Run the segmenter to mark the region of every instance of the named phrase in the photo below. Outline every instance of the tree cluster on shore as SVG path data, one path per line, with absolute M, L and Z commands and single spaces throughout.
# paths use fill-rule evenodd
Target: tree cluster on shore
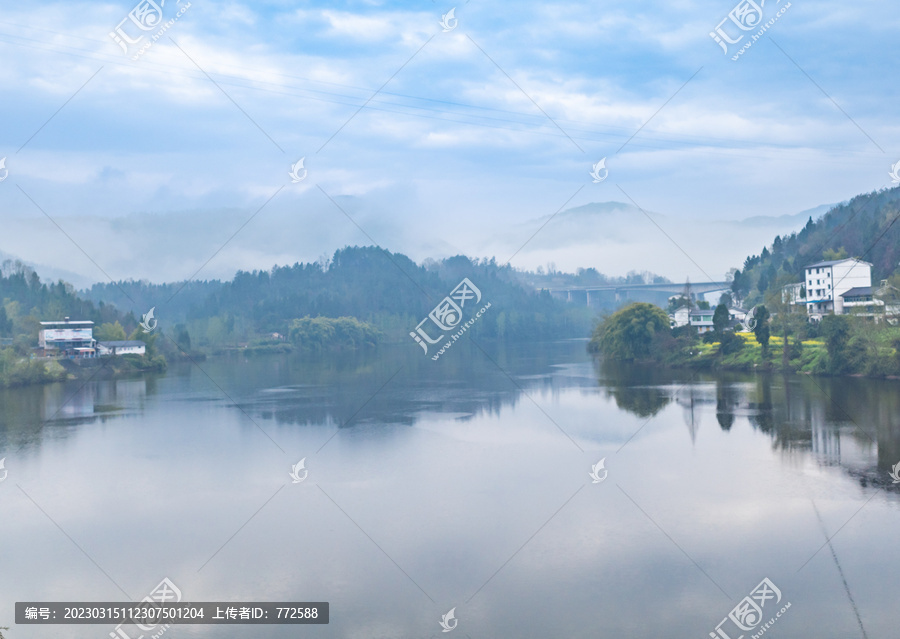
M 773 370 L 831 375 L 900 376 L 900 328 L 848 315 L 827 315 L 819 324 L 809 323 L 803 315 L 785 312 L 773 315 L 765 306 L 758 306 L 754 315 L 755 323 L 752 331 L 736 331 L 728 326 L 728 308 L 724 305 L 717 306 L 713 321 L 713 330 L 702 335 L 691 325 L 671 328 L 668 316 L 661 308 L 645 303 L 632 303 L 597 323 L 588 346 L 589 350 L 611 360 L 631 362 L 647 362 L 712 370 Z

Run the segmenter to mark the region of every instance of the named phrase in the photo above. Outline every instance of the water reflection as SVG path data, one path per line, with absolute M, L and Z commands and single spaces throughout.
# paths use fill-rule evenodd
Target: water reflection
M 148 398 L 161 392 L 170 400 L 217 402 L 284 425 L 330 424 L 345 427 L 369 423 L 414 425 L 423 415 L 442 413 L 464 421 L 483 415 L 498 416 L 505 407 L 515 408 L 526 394 L 554 397 L 567 388 L 597 389 L 620 409 L 645 420 L 652 419 L 672 403 L 679 406 L 688 437 L 695 443 L 702 426 L 713 416 L 721 431 L 730 432 L 741 418 L 771 438 L 776 449 L 812 454 L 819 464 L 840 467 L 864 484 L 889 485 L 886 472 L 900 459 L 900 397 L 897 381 L 797 376 L 698 373 L 593 360 L 588 366 L 582 342 L 564 342 L 482 352 L 468 344 L 466 357 L 448 358 L 438 366 L 412 349 L 382 349 L 376 352 L 315 356 L 237 357 L 206 362 L 202 370 L 190 365 L 174 366 L 169 375 L 102 381 L 74 382 L 0 391 L 0 450 L 39 444 L 45 436 L 64 437 L 76 426 L 107 420 L 128 411 L 141 412 Z
M 22 388 L 0 389 L 0 449 L 17 449 L 29 445 L 39 445 L 50 432 L 56 437 L 65 437 L 74 427 L 99 422 L 103 422 L 128 410 L 142 410 L 146 396 L 154 391 L 156 378 L 150 377 L 99 381 L 75 381 Z
M 732 594 L 741 593 L 768 574 L 797 604 L 781 627 L 791 637 L 813 626 L 825 638 L 853 636 L 841 578 L 830 573 L 839 556 L 870 636 L 891 636 L 890 583 L 899 563 L 888 550 L 900 517 L 896 488 L 866 503 L 872 484 L 887 486 L 887 468 L 900 459 L 897 383 L 757 375 L 707 374 L 604 364 L 588 357 L 581 342 L 478 350 L 461 342 L 438 365 L 423 357 L 416 347 L 330 357 L 280 356 L 210 360 L 203 367 L 173 365 L 165 376 L 38 387 L 0 393 L 1 445 L 25 445 L 24 455 L 8 454 L 9 481 L 0 486 L 1 548 L 29 549 L 2 555 L 0 617 L 9 618 L 12 602 L 25 599 L 114 598 L 122 595 L 84 556 L 85 552 L 134 595 L 168 576 L 198 600 L 333 601 L 334 618 L 320 636 L 431 637 L 441 614 L 458 604 L 462 636 L 518 637 L 581 636 L 602 624 L 606 634 L 633 637 L 704 636 L 733 604 L 696 566 Z M 180 636 L 236 637 L 244 628 L 178 627 Z M 591 485 L 587 470 L 601 458 L 608 460 L 609 480 Z M 303 456 L 310 479 L 292 484 L 287 471 Z M 839 528 L 836 550 L 824 550 L 799 573 L 798 568 Z M 108 628 L 75 627 L 66 636 L 89 639 Z M 290 637 L 291 628 L 261 628 L 254 637 Z M 580 452 L 547 419 L 555 419 L 585 450 Z M 283 453 L 258 431 L 248 415 L 283 447 Z M 841 529 L 865 502 L 865 514 Z M 54 521 L 85 549 L 67 542 Z
M 863 485 L 891 486 L 887 473 L 893 464 L 900 460 L 900 392 L 896 381 L 853 378 L 814 378 L 802 375 L 791 376 L 724 373 L 714 375 L 599 361 L 595 362 L 600 387 L 620 408 L 643 418 L 653 417 L 672 402 L 681 407 L 683 419 L 692 442 L 696 441 L 704 413 L 713 412 L 722 431 L 731 431 L 737 420 L 744 417 L 753 428 L 768 435 L 778 450 L 811 453 L 820 465 L 841 467 Z

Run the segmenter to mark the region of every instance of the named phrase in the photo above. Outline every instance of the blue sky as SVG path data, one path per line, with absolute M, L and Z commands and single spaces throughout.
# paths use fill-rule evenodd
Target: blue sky
M 144 270 L 145 258 L 115 245 L 117 228 L 129 231 L 153 218 L 161 223 L 144 237 L 170 260 L 200 265 L 259 208 L 256 245 L 221 253 L 209 267 L 209 275 L 226 276 L 236 268 L 266 268 L 275 262 L 314 259 L 346 244 L 378 243 L 420 259 L 458 252 L 506 258 L 556 211 L 595 202 L 624 202 L 654 213 L 675 242 L 691 243 L 691 257 L 715 278 L 726 270 L 721 247 L 733 245 L 738 266 L 746 248 L 710 222 L 759 216 L 782 216 L 890 186 L 889 168 L 900 159 L 895 70 L 900 15 L 886 2 L 792 2 L 775 24 L 735 62 L 708 35 L 735 6 L 734 2 L 492 3 L 476 0 L 455 6 L 456 28 L 443 33 L 440 21 L 453 2 L 239 3 L 165 2 L 164 19 L 184 14 L 135 62 L 108 36 L 135 5 L 126 3 L 9 3 L 0 17 L 0 157 L 6 156 L 9 177 L 0 184 L 0 213 L 20 235 L 0 241 L 0 251 L 104 279 L 84 253 L 113 277 L 179 278 L 178 271 Z M 512 262 L 526 268 L 551 260 L 566 268 L 591 265 L 614 274 L 646 267 L 640 248 L 607 261 L 590 250 L 540 249 L 540 233 Z M 702 276 L 676 246 L 653 268 L 670 276 Z M 266 252 L 266 236 L 296 234 L 296 248 Z M 605 156 L 610 177 L 595 185 L 587 172 Z M 293 185 L 287 171 L 304 156 L 307 179 Z M 173 255 L 165 243 L 189 232 L 199 235 Z M 766 21 L 789 2 L 768 0 L 762 8 Z M 615 234 L 600 223 L 572 236 Z M 632 229 L 637 236 L 661 235 L 654 224 Z M 191 216 L 223 223 L 192 224 Z M 38 233 L 51 242 L 32 243 Z

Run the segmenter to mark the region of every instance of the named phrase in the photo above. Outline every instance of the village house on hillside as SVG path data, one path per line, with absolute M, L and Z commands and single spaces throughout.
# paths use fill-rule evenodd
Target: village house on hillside
M 819 262 L 805 266 L 805 283 L 807 312 L 811 320 L 819 321 L 828 313 L 844 314 L 844 300 L 843 295 L 855 289 L 871 288 L 871 270 L 872 264 L 855 258 Z M 851 297 L 859 296 L 858 289 Z

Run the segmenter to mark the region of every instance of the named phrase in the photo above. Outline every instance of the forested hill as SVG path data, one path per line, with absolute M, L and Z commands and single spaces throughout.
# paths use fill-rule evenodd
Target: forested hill
M 738 297 L 751 305 L 762 299 L 783 284 L 804 281 L 804 266 L 819 261 L 855 257 L 873 264 L 872 275 L 873 285 L 883 279 L 900 280 L 900 223 L 896 223 L 900 214 L 900 186 L 858 196 L 846 203 L 834 207 L 816 222 L 810 219 L 802 230 L 785 237 L 776 237 L 771 247 L 764 247 L 760 254 L 748 257 L 740 270 L 736 271 L 732 288 Z
M 36 272 L 23 263 L 7 260 L 0 267 L 0 339 L 21 336 L 24 345 L 36 341 L 41 321 L 51 319 L 55 320 L 70 316 L 74 319 L 91 320 L 98 324 L 126 319 L 115 307 L 104 304 L 95 304 L 78 296 L 72 286 L 63 282 L 43 283 Z
M 336 251 L 331 260 L 277 267 L 267 271 L 238 272 L 232 281 L 191 283 L 158 285 L 139 282 L 98 284 L 84 294 L 91 300 L 111 303 L 139 314 L 154 306 L 161 327 L 184 323 L 195 343 L 244 342 L 256 335 L 275 332 L 286 334 L 292 320 L 306 316 L 355 317 L 380 329 L 388 341 L 403 339 L 464 278 L 469 278 L 482 294 L 482 305 L 490 301 L 492 307 L 473 328 L 473 333 L 487 338 L 540 339 L 581 336 L 589 333 L 592 315 L 589 309 L 567 305 L 545 294 L 523 288 L 511 266 L 500 266 L 492 259 L 474 260 L 460 256 L 418 265 L 406 256 L 374 247 L 349 247 Z

